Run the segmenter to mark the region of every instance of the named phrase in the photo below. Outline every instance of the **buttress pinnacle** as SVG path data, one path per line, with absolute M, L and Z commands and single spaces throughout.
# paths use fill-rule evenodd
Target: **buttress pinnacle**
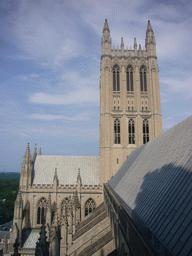
M 33 156 L 33 161 L 34 163 L 37 155 L 37 148 L 35 143 L 35 146 Z
M 40 147 L 39 151 L 39 155 L 42 155 L 42 152 Z
M 28 142 L 27 146 L 24 158 L 30 160 L 31 159 L 30 148 L 29 144 Z

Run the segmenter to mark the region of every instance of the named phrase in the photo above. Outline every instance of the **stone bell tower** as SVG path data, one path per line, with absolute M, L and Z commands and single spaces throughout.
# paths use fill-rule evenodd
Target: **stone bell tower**
M 105 20 L 102 39 L 101 43 L 102 47 L 101 64 L 100 101 L 100 157 L 101 179 L 101 184 L 106 182 L 113 176 L 133 150 L 162 133 L 162 122 L 160 98 L 158 68 L 156 52 L 156 44 L 153 30 L 149 20 L 146 33 L 145 47 L 141 48 L 141 45 L 137 46 L 136 37 L 134 40 L 134 47 L 125 49 L 123 38 L 121 38 L 121 48 L 111 48 L 111 39 L 110 32 L 107 20 Z

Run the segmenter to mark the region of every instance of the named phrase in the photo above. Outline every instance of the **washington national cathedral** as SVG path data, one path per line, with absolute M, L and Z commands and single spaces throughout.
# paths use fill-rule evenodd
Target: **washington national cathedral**
M 11 256 L 14 251 L 15 241 L 17 241 L 20 255 L 48 255 L 52 256 L 65 255 L 107 255 L 116 250 L 116 243 L 104 200 L 104 184 L 111 180 L 118 170 L 133 151 L 162 133 L 162 122 L 160 98 L 158 69 L 155 36 L 149 20 L 146 32 L 145 46 L 138 45 L 135 37 L 133 49 L 124 46 L 124 42 L 122 37 L 120 48 L 111 48 L 112 43 L 109 26 L 105 19 L 101 42 L 102 50 L 100 68 L 100 156 L 70 156 L 44 155 L 35 147 L 32 156 L 28 144 L 22 163 L 20 179 L 20 188 L 15 202 L 13 227 L 10 238 L 9 251 Z M 44 243 L 44 252 L 41 250 Z

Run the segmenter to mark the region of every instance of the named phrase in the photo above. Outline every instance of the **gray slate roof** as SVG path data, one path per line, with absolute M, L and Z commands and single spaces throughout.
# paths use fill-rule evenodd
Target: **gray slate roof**
M 34 249 L 36 248 L 36 244 L 38 240 L 39 236 L 40 238 L 40 233 L 41 229 L 31 229 L 30 231 L 29 229 L 29 234 L 27 234 L 28 236 L 26 240 L 23 245 L 23 248 L 27 248 Z
M 112 180 L 108 183 L 122 200 L 128 208 L 132 210 L 133 217 L 152 232 L 174 255 L 187 255 L 192 248 L 192 116 L 181 123 L 144 145 L 132 152 L 128 158 L 116 174 Z
M 57 168 L 57 173 L 60 185 L 63 184 L 75 185 L 77 181 L 78 169 L 80 167 L 80 173 L 82 181 L 82 185 L 99 185 L 100 181 L 100 169 L 99 156 L 58 156 L 38 155 L 35 162 L 34 171 L 34 175 L 33 184 L 53 184 L 53 179 L 55 171 L 55 168 Z
M 6 234 L 8 240 L 10 237 L 10 231 L 0 231 L 0 239 L 4 239 L 4 238 Z

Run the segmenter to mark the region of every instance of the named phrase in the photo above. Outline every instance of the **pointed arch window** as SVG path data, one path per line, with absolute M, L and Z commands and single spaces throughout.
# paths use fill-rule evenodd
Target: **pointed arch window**
M 45 198 L 41 198 L 38 202 L 37 207 L 37 224 L 42 224 L 44 219 L 45 219 L 45 215 L 47 206 L 47 202 Z
M 129 144 L 135 144 L 135 126 L 134 121 L 135 120 L 131 119 L 130 118 L 128 126 L 129 136 Z
M 141 92 L 147 92 L 147 82 L 146 73 L 146 69 L 143 65 L 140 69 L 140 88 Z
M 113 68 L 113 91 L 120 91 L 120 74 L 118 65 L 115 65 Z
M 85 216 L 86 216 L 92 212 L 96 207 L 95 201 L 91 198 L 90 198 L 86 201 L 85 208 Z
M 114 122 L 114 144 L 120 144 L 120 120 L 119 119 L 115 119 Z
M 149 120 L 145 119 L 143 121 L 143 144 L 147 143 L 149 140 L 149 126 L 148 121 Z
M 71 205 L 71 200 L 67 197 L 62 201 L 61 206 L 61 213 L 65 215 L 66 214 L 67 214 Z
M 133 90 L 133 70 L 131 66 L 128 66 L 127 69 L 126 73 L 127 79 L 127 91 L 129 92 L 133 92 L 134 88 Z

